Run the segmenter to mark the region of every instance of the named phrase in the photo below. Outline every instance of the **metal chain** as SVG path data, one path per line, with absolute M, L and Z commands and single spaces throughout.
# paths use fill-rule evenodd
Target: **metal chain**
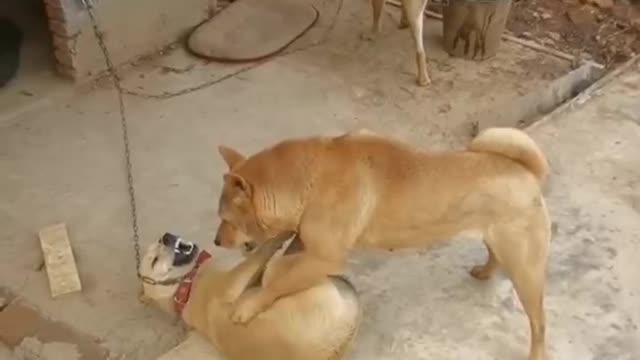
M 139 279 L 141 277 L 140 270 L 140 254 L 139 233 L 136 200 L 134 185 L 133 168 L 131 160 L 130 145 L 128 130 L 128 125 L 126 116 L 123 89 L 107 48 L 105 44 L 103 32 L 99 29 L 94 12 L 94 6 L 90 0 L 82 0 L 89 17 L 92 23 L 93 30 L 100 48 L 103 54 L 107 70 L 109 74 L 117 93 L 121 123 L 122 135 L 124 150 L 128 191 L 132 221 L 133 245 L 135 257 L 136 273 Z
M 128 124 L 125 110 L 124 95 L 127 94 L 152 99 L 166 99 L 185 94 L 205 88 L 234 77 L 261 65 L 267 61 L 265 60 L 257 62 L 228 75 L 212 81 L 206 82 L 195 87 L 181 90 L 174 93 L 167 92 L 159 94 L 139 94 L 126 89 L 122 86 L 109 52 L 104 40 L 104 34 L 100 29 L 97 22 L 94 11 L 95 8 L 92 0 L 81 0 L 91 21 L 94 33 L 104 58 L 105 63 L 109 74 L 117 93 L 121 123 L 129 200 L 132 221 L 133 243 L 137 278 L 141 278 L 140 269 L 141 256 L 139 240 L 139 232 L 135 191 L 128 130 Z M 338 16 L 341 12 L 344 0 L 340 0 L 335 14 L 322 38 L 302 48 L 286 51 L 276 56 L 283 56 L 300 51 L 304 51 L 317 46 L 325 42 L 333 30 L 337 21 Z

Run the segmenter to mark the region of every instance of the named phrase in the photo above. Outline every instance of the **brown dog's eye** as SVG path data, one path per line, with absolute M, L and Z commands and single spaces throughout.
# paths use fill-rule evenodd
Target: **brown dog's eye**
M 158 257 L 156 255 L 152 260 L 151 267 L 153 268 L 157 262 L 158 261 Z
M 238 188 L 239 189 L 243 191 L 245 190 L 245 186 L 243 181 L 241 179 L 235 178 L 233 181 L 233 186 Z

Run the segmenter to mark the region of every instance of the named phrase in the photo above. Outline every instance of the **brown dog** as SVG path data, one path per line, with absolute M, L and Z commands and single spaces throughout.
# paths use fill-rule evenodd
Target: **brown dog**
M 357 331 L 361 318 L 360 306 L 357 293 L 351 283 L 340 277 L 325 278 L 317 285 L 305 291 L 281 299 L 247 326 L 236 324 L 230 321 L 231 306 L 227 303 L 233 301 L 254 282 L 268 284 L 273 279 L 270 260 L 283 242 L 277 239 L 268 242 L 248 255 L 246 259 L 230 269 L 223 268 L 215 258 L 210 259 L 208 253 L 198 250 L 198 255 L 187 263 L 176 264 L 174 248 L 167 246 L 160 241 L 149 246 L 141 262 L 141 274 L 144 281 L 140 298 L 143 302 L 153 304 L 171 315 L 178 316 L 188 326 L 194 329 L 211 341 L 220 355 L 229 360 L 339 360 L 344 358 Z M 295 252 L 298 240 L 294 240 L 285 253 Z
M 546 159 L 532 139 L 521 130 L 506 128 L 487 129 L 473 140 L 465 151 L 423 152 L 396 141 L 367 132 L 356 132 L 337 137 L 316 137 L 287 140 L 247 158 L 226 147 L 219 148 L 230 170 L 225 175 L 219 210 L 221 221 L 215 244 L 230 247 L 254 240 L 263 241 L 284 232 L 298 232 L 306 249 L 298 254 L 284 257 L 275 265 L 273 281 L 258 292 L 246 294 L 239 299 L 232 319 L 244 324 L 279 298 L 308 288 L 329 275 L 342 273 L 349 252 L 355 247 L 371 247 L 389 249 L 424 246 L 438 240 L 448 239 L 462 232 L 472 230 L 481 231 L 489 254 L 486 264 L 474 267 L 470 274 L 479 279 L 487 279 L 500 267 L 506 271 L 512 281 L 530 321 L 531 335 L 530 360 L 545 359 L 545 319 L 543 305 L 545 274 L 550 236 L 550 222 L 540 187 L 548 171 Z
M 417 76 L 417 83 L 421 86 L 427 86 L 431 81 L 427 68 L 423 37 L 423 31 L 424 11 L 429 0 L 402 0 L 402 15 L 399 26 L 401 29 L 409 27 L 411 31 L 415 46 L 416 52 Z M 374 40 L 377 35 L 381 32 L 381 20 L 386 0 L 371 0 L 373 16 L 373 21 L 371 31 L 363 34 L 363 38 L 367 40 Z

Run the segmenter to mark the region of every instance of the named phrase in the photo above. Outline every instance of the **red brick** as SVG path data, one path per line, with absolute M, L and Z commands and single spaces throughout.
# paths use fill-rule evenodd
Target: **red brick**
M 64 65 L 70 66 L 70 67 L 74 68 L 76 67 L 75 56 L 67 49 L 55 49 L 54 51 L 54 55 L 58 62 Z
M 56 69 L 59 74 L 67 78 L 74 79 L 78 76 L 77 72 L 75 68 L 74 68 L 60 63 L 56 63 Z
M 57 20 L 63 22 L 66 20 L 64 9 L 57 7 L 52 6 L 46 3 L 46 11 L 47 15 L 50 20 Z
M 49 21 L 49 28 L 54 34 L 67 37 L 72 37 L 79 31 L 73 26 L 69 22 L 65 22 L 51 19 Z
M 76 54 L 76 48 L 75 50 L 76 43 L 76 39 L 74 38 L 68 38 L 55 35 L 52 36 L 52 37 L 54 48 L 58 49 L 62 51 L 67 51 L 74 55 Z
M 56 8 L 62 9 L 63 7 L 63 5 L 60 0 L 45 0 L 45 5 Z

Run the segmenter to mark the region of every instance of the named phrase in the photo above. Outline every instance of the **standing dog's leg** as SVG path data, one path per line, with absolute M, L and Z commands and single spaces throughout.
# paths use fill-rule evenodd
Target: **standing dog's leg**
M 288 238 L 284 234 L 283 236 L 269 240 L 263 244 L 244 260 L 229 271 L 229 285 L 223 297 L 224 301 L 228 303 L 232 303 L 236 301 L 245 290 L 249 286 L 257 280 L 269 261 Z
M 351 182 L 347 188 L 329 195 L 312 197 L 299 223 L 299 235 L 303 243 L 304 250 L 298 253 L 284 256 L 278 260 L 277 273 L 271 276 L 269 282 L 255 292 L 245 294 L 240 298 L 230 318 L 236 323 L 246 323 L 259 313 L 264 311 L 279 298 L 308 289 L 322 282 L 330 275 L 338 275 L 342 273 L 349 252 L 369 221 L 376 200 L 371 193 L 369 188 L 356 182 Z M 342 214 L 354 214 L 346 217 Z
M 370 31 L 362 34 L 362 38 L 366 40 L 374 40 L 377 35 L 381 32 L 381 19 L 386 0 L 370 0 L 371 2 L 373 17 L 372 27 Z
M 329 275 L 336 275 L 340 273 L 343 267 L 343 262 L 324 259 L 305 251 L 297 254 L 284 256 L 278 260 L 277 273 L 275 276 L 270 276 L 271 280 L 261 288 L 253 292 L 249 292 L 241 296 L 236 307 L 231 316 L 232 321 L 236 323 L 247 323 L 256 315 L 272 305 L 278 298 L 305 290 L 319 283 Z
M 546 359 L 545 350 L 545 334 L 544 289 L 546 273 L 546 266 L 550 232 L 546 214 L 538 214 L 531 216 L 535 219 L 528 224 L 522 224 L 517 228 L 505 225 L 496 226 L 489 230 L 490 235 L 486 242 L 492 249 L 497 259 L 509 276 L 530 322 L 531 338 L 529 360 L 542 360 Z M 514 246 L 514 239 L 525 242 L 525 246 Z
M 415 44 L 416 53 L 417 75 L 417 83 L 421 86 L 427 86 L 431 81 L 427 69 L 426 58 L 423 41 L 423 29 L 424 11 L 427 4 L 428 0 L 403 0 L 403 5 L 407 20 L 411 29 Z

